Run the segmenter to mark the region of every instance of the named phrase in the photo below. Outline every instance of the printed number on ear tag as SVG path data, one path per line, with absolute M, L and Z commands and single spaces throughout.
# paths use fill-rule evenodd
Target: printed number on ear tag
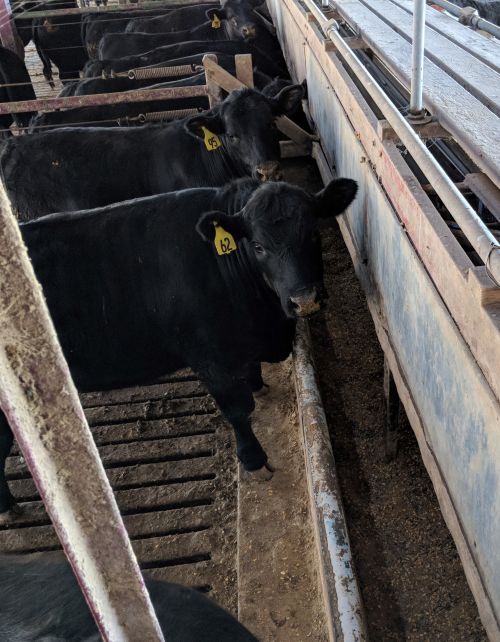
M 214 241 L 217 252 L 219 256 L 229 254 L 237 249 L 237 245 L 235 240 L 233 236 L 227 231 L 216 223 L 214 221 L 215 229 L 215 237 Z
M 213 151 L 219 148 L 222 144 L 222 143 L 219 137 L 205 127 L 202 128 L 204 135 L 204 143 L 208 151 Z
M 215 14 L 212 19 L 211 26 L 213 29 L 217 29 L 221 27 L 221 22 L 218 16 Z

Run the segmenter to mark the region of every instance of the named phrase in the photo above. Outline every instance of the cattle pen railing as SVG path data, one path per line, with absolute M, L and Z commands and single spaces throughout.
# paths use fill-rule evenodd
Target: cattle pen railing
M 235 54 L 236 77 L 217 64 L 217 55 L 207 53 L 203 58 L 203 67 L 206 78 L 205 85 L 199 85 L 148 89 L 148 88 L 88 95 L 48 98 L 0 103 L 0 115 L 18 113 L 52 111 L 85 107 L 93 107 L 199 97 L 207 96 L 210 108 L 222 101 L 222 91 L 228 92 L 254 86 L 252 59 L 251 54 Z M 286 116 L 280 116 L 277 120 L 277 128 L 290 139 L 280 141 L 281 153 L 283 158 L 309 155 L 316 137 L 305 131 Z M 130 70 L 123 72 L 129 79 L 153 69 L 156 80 L 163 73 L 165 77 L 171 78 L 176 75 L 182 75 L 184 70 L 178 66 L 165 65 L 161 67 L 148 67 Z M 140 115 L 143 121 L 181 118 L 187 115 L 183 108 Z M 127 118 L 115 119 L 118 124 L 127 124 Z M 64 126 L 72 126 L 68 122 Z M 76 121 L 73 126 L 79 126 Z

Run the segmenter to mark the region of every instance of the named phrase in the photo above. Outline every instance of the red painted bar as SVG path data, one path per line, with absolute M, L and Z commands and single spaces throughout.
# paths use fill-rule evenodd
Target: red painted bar
M 0 103 L 0 114 L 4 114 L 37 111 L 50 111 L 81 107 L 152 101 L 166 99 L 177 99 L 207 95 L 207 89 L 205 85 L 197 86 L 136 90 L 79 96 L 75 96 L 56 98 L 51 98 L 5 103 Z

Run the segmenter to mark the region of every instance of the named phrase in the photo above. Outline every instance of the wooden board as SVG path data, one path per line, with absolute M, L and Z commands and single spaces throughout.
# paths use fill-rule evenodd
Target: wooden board
M 272 0 L 271 5 L 295 70 L 303 70 L 308 82 L 310 109 L 320 133 L 328 170 L 335 166 L 338 174 L 355 178 L 359 185 L 359 195 L 340 225 L 357 266 L 363 266 L 363 283 L 378 330 L 387 340 L 381 344 L 398 368 L 398 389 L 408 391 L 402 397 L 422 450 L 424 461 L 431 475 L 445 518 L 456 543 L 485 626 L 492 640 L 500 637 L 500 550 L 497 545 L 500 535 L 500 405 L 471 351 L 482 341 L 482 334 L 472 331 L 471 318 L 487 320 L 478 304 L 468 298 L 468 280 L 460 268 L 467 265 L 463 252 L 441 226 L 428 199 L 390 141 L 381 144 L 376 135 L 376 119 L 332 54 L 325 51 L 300 7 L 292 0 Z M 460 322 L 451 316 L 445 295 L 454 305 L 464 308 Z M 489 307 L 490 318 L 500 314 L 498 305 Z M 498 377 L 498 358 L 495 371 L 490 372 L 491 380 Z M 464 326 L 468 330 L 469 342 L 463 340 Z M 498 324 L 493 337 L 498 345 Z

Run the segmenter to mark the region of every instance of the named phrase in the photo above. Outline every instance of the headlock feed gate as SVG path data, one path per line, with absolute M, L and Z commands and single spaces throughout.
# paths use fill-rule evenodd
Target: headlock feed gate
M 389 454 L 398 442 L 392 421 L 398 393 L 419 442 L 420 449 L 490 638 L 500 641 L 499 473 L 500 253 L 494 223 L 500 221 L 499 86 L 500 42 L 487 39 L 421 2 L 405 0 L 338 0 L 321 7 L 312 0 L 268 0 L 268 7 L 294 81 L 308 81 L 307 111 L 317 135 L 309 134 L 285 117 L 278 120 L 283 158 L 312 154 L 326 183 L 334 174 L 356 178 L 361 192 L 339 225 L 364 289 L 385 356 L 389 414 L 387 441 Z M 0 402 L 12 426 L 20 449 L 9 458 L 7 473 L 15 496 L 29 507 L 0 526 L 0 549 L 13 552 L 45 551 L 56 556 L 60 541 L 75 571 L 104 640 L 163 640 L 135 558 L 154 575 L 198 587 L 240 615 L 252 613 L 252 606 L 238 602 L 238 568 L 248 572 L 247 588 L 251 593 L 253 552 L 259 533 L 253 533 L 252 498 L 262 493 L 240 478 L 226 428 L 212 400 L 192 373 L 183 372 L 141 388 L 77 396 L 25 249 L 2 186 L 0 246 Z M 315 379 L 307 324 L 299 323 L 293 363 L 305 474 L 293 480 L 307 485 L 324 634 L 332 641 L 367 639 L 326 421 Z M 0 104 L 0 114 L 201 96 L 214 106 L 225 92 L 254 84 L 250 57 L 237 56 L 235 77 L 218 65 L 216 55 L 204 57 L 205 85 L 119 92 Z M 78 15 L 96 9 L 57 9 L 29 15 Z M 281 490 L 280 511 L 295 500 L 291 483 Z M 8 21 L 2 21 L 2 43 L 15 48 Z M 169 119 L 183 114 L 150 112 L 142 120 Z M 175 71 L 166 67 L 154 70 L 156 77 L 170 78 Z M 116 72 L 139 78 L 143 69 Z M 118 5 L 107 10 L 135 9 L 137 5 Z M 402 115 L 409 105 L 412 119 Z

